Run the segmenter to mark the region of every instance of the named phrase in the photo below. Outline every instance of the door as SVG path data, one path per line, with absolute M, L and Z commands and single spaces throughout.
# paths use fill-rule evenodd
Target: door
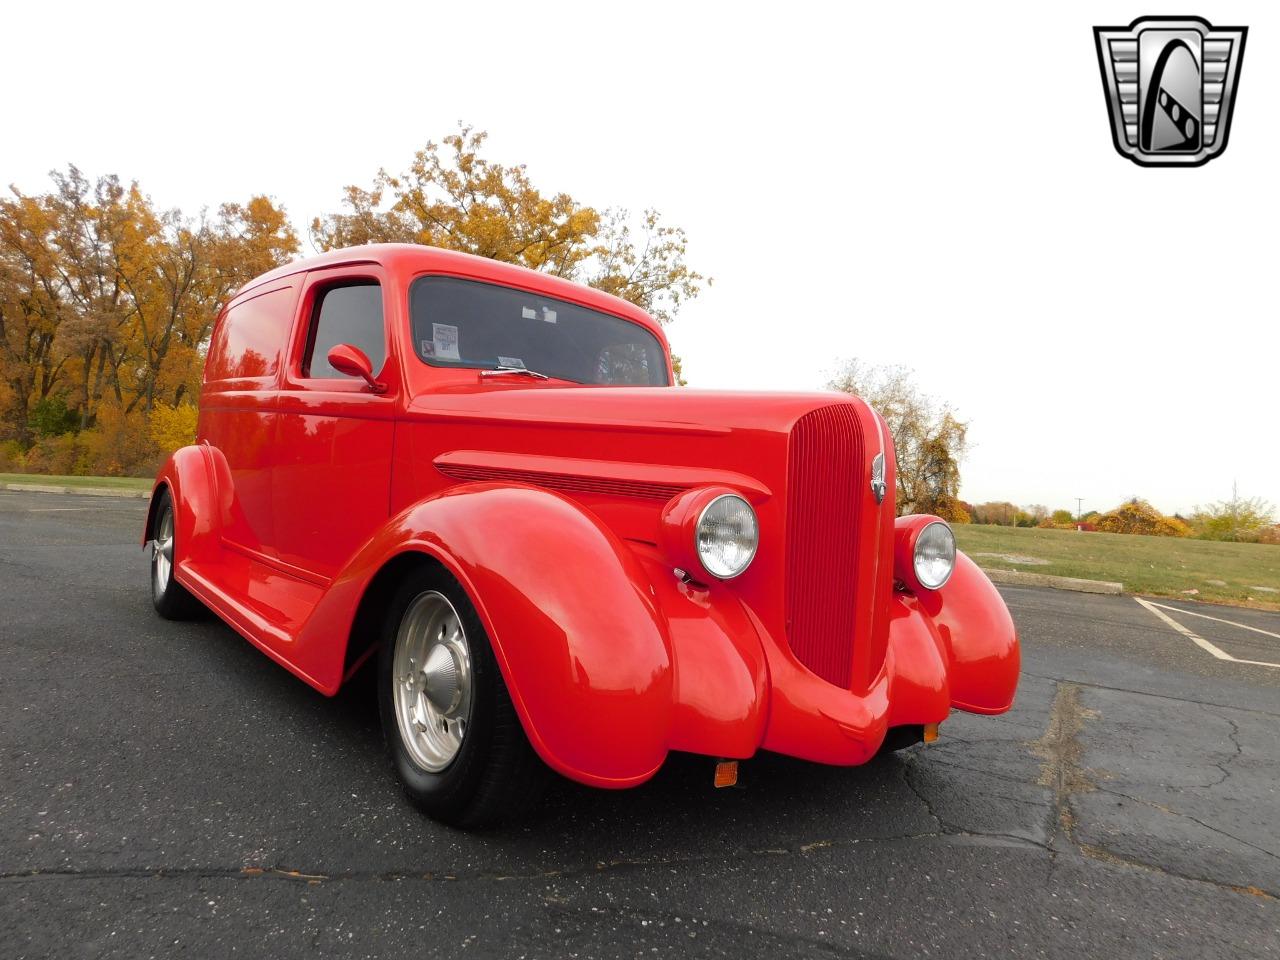
M 388 327 L 383 271 L 372 264 L 309 272 L 303 286 L 302 303 L 277 403 L 276 460 L 272 481 L 276 544 L 279 560 L 304 579 L 324 583 L 336 575 L 360 547 L 388 518 L 394 420 L 399 384 L 388 351 Z M 341 343 L 356 346 L 369 357 L 376 377 L 388 386 L 384 393 L 374 393 L 366 382 L 339 373 L 327 363 L 328 350 Z

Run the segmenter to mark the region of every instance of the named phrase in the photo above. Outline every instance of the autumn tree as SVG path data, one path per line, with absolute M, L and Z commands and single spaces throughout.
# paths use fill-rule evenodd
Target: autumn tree
M 913 381 L 911 371 L 899 366 L 877 367 L 852 358 L 827 386 L 863 398 L 884 417 L 895 445 L 898 514 L 926 513 L 963 522 L 959 505 L 960 464 L 967 448 L 968 423 L 960 420 L 950 406 L 924 394 Z
M 32 442 L 31 411 L 36 404 L 47 399 L 66 378 L 67 356 L 56 342 L 66 310 L 59 292 L 53 254 L 46 245 L 51 223 L 46 203 L 36 199 L 19 196 L 0 199 L 0 412 L 4 431 L 26 449 Z
M 244 281 L 284 261 L 299 245 L 284 211 L 262 196 L 190 217 L 177 210 L 157 210 L 138 185 L 108 175 L 92 181 L 74 167 L 52 173 L 52 190 L 32 197 L 11 188 L 11 197 L 0 200 L 0 374 L 6 389 L 0 396 L 0 441 L 10 438 L 22 452 L 48 432 L 43 425 L 53 423 L 75 432 L 110 428 L 115 439 L 103 447 L 143 450 L 148 444 L 146 422 L 157 407 L 194 403 L 206 344 L 219 306 Z M 68 468 L 97 457 L 87 436 Z M 138 455 L 111 459 L 117 470 L 136 469 Z
M 683 303 L 696 297 L 708 280 L 686 264 L 687 238 L 683 229 L 665 224 L 656 210 L 648 209 L 636 220 L 624 209 L 587 207 L 565 192 L 546 194 L 533 185 L 524 165 L 508 166 L 488 160 L 481 153 L 488 134 L 460 124 L 460 130 L 417 151 L 407 170 L 397 175 L 381 169 L 369 187 L 348 186 L 344 192 L 341 211 L 312 220 L 312 242 L 322 250 L 381 241 L 426 244 L 508 262 L 593 286 L 639 306 L 663 324 L 672 320 Z

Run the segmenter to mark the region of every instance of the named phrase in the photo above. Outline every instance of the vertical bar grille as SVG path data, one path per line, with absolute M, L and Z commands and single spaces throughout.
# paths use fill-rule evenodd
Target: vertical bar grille
M 787 639 L 795 656 L 820 678 L 845 688 L 850 685 L 856 613 L 855 596 L 858 531 L 858 495 L 863 483 L 862 435 L 854 404 L 840 403 L 814 410 L 799 419 L 792 430 L 789 449 L 786 578 Z

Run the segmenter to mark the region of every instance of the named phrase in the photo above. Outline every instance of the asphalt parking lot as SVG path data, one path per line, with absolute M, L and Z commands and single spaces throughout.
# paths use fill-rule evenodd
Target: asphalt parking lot
M 1235 660 L 1219 657 L 1131 598 L 1005 588 L 1024 641 L 1024 673 L 1015 710 L 997 719 L 954 713 L 938 743 L 847 771 L 762 755 L 743 768 L 744 789 L 713 792 L 707 763 L 675 756 L 653 783 L 615 794 L 559 783 L 533 819 L 517 827 L 468 835 L 426 821 L 404 802 L 384 760 L 374 705 L 359 683 L 331 701 L 311 691 L 216 621 L 174 625 L 157 619 L 149 605 L 146 556 L 137 544 L 145 501 L 0 491 L 0 957 L 390 956 L 1276 957 L 1280 954 L 1280 669 L 1278 615 L 1159 600 L 1164 615 Z

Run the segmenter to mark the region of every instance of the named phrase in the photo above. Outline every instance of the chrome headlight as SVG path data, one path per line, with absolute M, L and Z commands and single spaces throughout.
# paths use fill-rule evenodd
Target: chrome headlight
M 695 548 L 700 561 L 708 573 L 720 579 L 730 579 L 739 575 L 748 567 L 754 557 L 758 545 L 759 533 L 757 518 L 750 504 L 740 496 L 725 494 L 715 498 L 703 509 L 697 521 L 695 535 Z
M 913 561 L 914 572 L 920 585 L 929 589 L 939 589 L 947 582 L 955 566 L 956 548 L 954 534 L 949 525 L 941 521 L 935 521 L 925 525 L 916 538 Z

